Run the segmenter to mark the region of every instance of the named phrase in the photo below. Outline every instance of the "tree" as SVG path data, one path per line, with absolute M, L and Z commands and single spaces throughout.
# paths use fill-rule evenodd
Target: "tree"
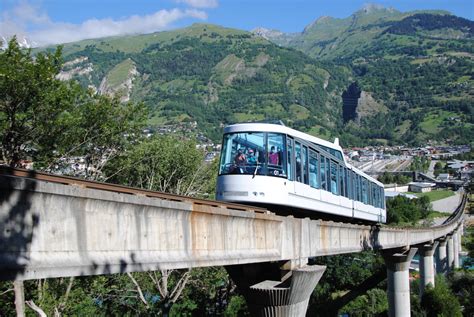
M 451 289 L 459 301 L 463 308 L 463 312 L 464 316 L 474 316 L 474 272 L 469 270 L 465 270 L 463 271 L 457 271 L 449 275 L 448 279 L 450 283 Z
M 143 104 L 127 103 L 121 103 L 118 98 L 95 95 L 89 91 L 83 93 L 77 103 L 72 109 L 69 115 L 69 128 L 57 139 L 58 145 L 56 155 L 48 160 L 42 160 L 45 169 L 53 171 L 59 170 L 65 173 L 73 173 L 77 176 L 95 180 L 107 180 L 101 171 L 111 159 L 121 154 L 128 147 L 142 138 L 141 133 L 146 117 L 147 112 Z M 86 167 L 84 171 L 72 171 L 67 168 L 68 157 L 81 157 L 85 159 Z
M 428 286 L 423 295 L 421 300 L 421 304 L 422 308 L 426 311 L 428 317 L 436 317 L 440 316 L 451 317 L 462 317 L 461 308 L 459 302 L 453 294 L 449 288 L 444 277 L 445 276 L 437 275 L 435 283 L 435 287 Z
M 55 150 L 56 145 L 53 140 L 63 132 L 67 125 L 64 115 L 71 107 L 77 93 L 76 86 L 60 81 L 54 77 L 60 72 L 61 62 L 61 50 L 60 46 L 54 53 L 40 53 L 34 58 L 31 54 L 31 50 L 21 50 L 15 38 L 13 38 L 5 51 L 0 52 L 0 116 L 1 153 L 3 161 L 11 166 L 19 166 L 22 159 L 40 154 L 47 155 Z
M 63 82 L 56 78 L 61 68 L 61 46 L 53 53 L 40 53 L 33 57 L 30 50 L 21 50 L 14 37 L 5 51 L 0 52 L 0 125 L 1 156 L 4 162 L 13 167 L 21 166 L 22 159 L 32 158 L 36 168 L 68 173 L 63 166 L 71 156 L 81 156 L 86 158 L 90 168 L 86 169 L 86 177 L 97 179 L 105 162 L 123 149 L 124 144 L 138 137 L 146 115 L 144 104 L 121 104 L 118 100 L 96 94 L 83 89 L 73 81 Z
M 114 159 L 108 162 L 105 172 L 108 179 L 113 182 L 124 185 L 165 192 L 183 195 L 200 196 L 209 190 L 209 182 L 212 182 L 216 175 L 215 165 L 204 163 L 204 153 L 196 148 L 196 144 L 192 141 L 180 140 L 174 137 L 166 136 L 158 136 L 143 141 L 130 147 L 127 151 Z

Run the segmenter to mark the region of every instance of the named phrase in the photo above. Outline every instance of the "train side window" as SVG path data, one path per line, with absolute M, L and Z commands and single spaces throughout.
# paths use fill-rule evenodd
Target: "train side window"
M 268 161 L 268 175 L 277 176 L 281 176 L 286 177 L 286 164 L 285 159 L 286 161 L 285 148 L 285 136 L 282 134 L 272 133 L 268 133 L 267 139 Z
M 362 186 L 361 177 L 360 175 L 356 175 L 357 192 L 357 200 L 360 202 L 362 202 Z
M 352 183 L 353 185 L 352 178 L 352 171 L 348 169 L 346 169 L 346 174 L 347 178 L 346 180 L 347 196 L 349 199 L 353 199 L 353 190 Z
M 301 182 L 302 182 L 302 176 L 301 169 L 302 171 L 301 161 L 302 163 L 301 154 L 301 145 L 299 142 L 295 142 L 295 152 L 296 170 L 296 181 Z
M 378 187 L 376 189 L 378 198 L 377 203 L 377 207 L 380 208 L 381 208 L 381 202 L 382 198 L 381 196 L 380 187 L 376 186 Z
M 382 196 L 381 204 L 381 208 L 384 209 L 386 208 L 385 203 L 385 192 L 383 187 L 380 188 L 381 192 L 381 198 Z
M 355 177 L 355 173 L 352 171 L 350 171 L 351 181 L 350 185 L 351 189 L 351 199 L 353 200 L 357 200 L 356 192 Z
M 294 176 L 293 167 L 292 165 L 294 161 L 293 154 L 293 139 L 289 138 L 287 138 L 287 168 L 288 178 L 291 182 L 292 181 L 294 180 Z
M 318 189 L 320 188 L 319 176 L 320 172 L 319 166 L 318 155 L 316 152 L 310 149 L 309 154 L 309 183 L 311 187 Z
M 376 185 L 374 185 L 374 189 L 376 200 L 375 206 L 378 208 L 380 204 L 380 198 L 379 187 Z
M 339 191 L 338 174 L 338 165 L 333 161 L 331 161 L 330 175 L 331 193 L 336 194 L 334 195 L 339 195 Z
M 369 180 L 368 183 L 368 194 L 369 192 L 368 199 L 369 197 L 368 201 L 369 205 L 373 205 L 374 198 L 373 195 L 373 182 L 372 184 Z
M 327 190 L 326 171 L 326 158 L 322 155 L 320 155 L 320 166 L 321 184 L 321 189 Z
M 303 180 L 304 184 L 309 184 L 308 179 L 308 150 L 306 146 L 303 146 L 302 158 L 303 176 Z
M 362 180 L 362 201 L 364 204 L 368 204 L 368 195 L 367 190 L 368 184 L 366 179 L 365 178 L 361 178 Z
M 342 196 L 346 196 L 346 190 L 344 184 L 345 184 L 344 177 L 345 177 L 344 168 L 343 166 L 339 165 L 339 173 L 340 195 Z
M 377 207 L 378 205 L 378 186 L 375 184 L 373 184 L 373 188 L 372 190 L 374 199 L 373 204 L 374 207 Z
M 331 162 L 329 158 L 327 156 L 326 158 L 326 171 L 327 189 L 330 193 L 331 191 Z

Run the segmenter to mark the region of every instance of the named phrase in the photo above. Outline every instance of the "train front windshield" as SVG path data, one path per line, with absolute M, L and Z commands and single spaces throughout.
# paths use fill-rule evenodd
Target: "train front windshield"
M 277 133 L 249 132 L 243 133 L 233 133 L 225 134 L 222 147 L 219 175 L 237 174 L 258 175 L 266 175 L 280 177 L 287 177 L 287 158 L 285 146 L 285 135 Z

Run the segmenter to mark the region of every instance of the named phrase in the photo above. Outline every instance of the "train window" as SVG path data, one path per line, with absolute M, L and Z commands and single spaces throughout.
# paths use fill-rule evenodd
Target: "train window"
M 344 171 L 344 167 L 340 165 L 339 166 L 339 176 L 340 192 L 341 196 L 346 196 L 346 192 L 344 184 L 345 184 L 344 179 L 345 175 Z
M 382 208 L 382 200 L 383 198 L 381 194 L 380 187 L 377 187 L 378 203 L 377 207 L 380 208 Z
M 352 172 L 348 169 L 347 168 L 345 169 L 346 175 L 345 181 L 346 191 L 347 196 L 349 199 L 353 199 L 352 194 L 353 189 L 352 186 L 352 182 L 351 178 L 352 176 Z
M 303 180 L 304 184 L 309 184 L 308 179 L 308 150 L 306 146 L 303 146 L 302 158 L 303 174 Z
M 327 190 L 331 192 L 331 166 L 330 162 L 331 162 L 329 158 L 327 156 L 326 158 L 326 174 L 327 186 Z
M 372 184 L 372 191 L 373 201 L 372 205 L 377 208 L 378 202 L 377 185 L 376 184 Z
M 369 181 L 367 181 L 367 204 L 371 205 L 372 203 L 371 182 Z
M 366 179 L 361 177 L 362 181 L 362 201 L 364 204 L 368 204 L 368 183 Z
M 309 154 L 309 183 L 311 187 L 319 189 L 320 188 L 319 177 L 319 169 L 318 154 L 310 149 Z
M 277 176 L 286 176 L 286 162 L 284 162 L 285 158 L 285 144 L 284 139 L 285 139 L 283 134 L 268 133 L 267 142 L 268 158 L 268 175 Z
M 360 182 L 359 175 L 355 174 L 354 181 L 355 187 L 354 185 L 355 191 L 355 200 L 360 201 L 361 201 L 360 197 Z
M 331 193 L 332 193 L 336 195 L 339 195 L 340 191 L 339 193 L 338 173 L 338 164 L 333 161 L 331 161 L 330 175 Z
M 357 200 L 360 202 L 364 201 L 362 199 L 362 183 L 361 176 L 359 175 L 357 175 L 357 189 L 358 187 L 357 196 Z
M 321 174 L 320 172 L 321 178 L 321 188 L 325 190 L 327 190 L 326 171 L 326 158 L 322 155 L 320 155 L 320 168 Z
M 301 145 L 299 142 L 295 142 L 295 151 L 296 169 L 296 181 L 301 182 L 302 182 L 302 171 L 301 161 L 302 163 L 301 154 Z
M 254 132 L 248 132 L 244 133 L 231 133 L 224 135 L 219 172 L 219 175 L 233 174 L 262 175 L 269 175 L 281 177 L 286 177 L 286 167 L 285 142 L 285 135 L 281 134 L 268 133 Z
M 380 188 L 381 194 L 381 208 L 384 209 L 385 209 L 385 192 L 383 187 Z
M 294 180 L 294 174 L 292 166 L 293 158 L 293 139 L 289 138 L 287 138 L 287 154 L 288 152 L 287 159 L 287 167 L 288 179 L 292 181 Z
M 221 157 L 220 168 L 220 174 L 252 174 L 255 172 L 262 173 L 262 169 L 257 170 L 257 166 L 265 163 L 265 133 L 255 132 L 257 133 L 232 133 L 224 135 Z
M 376 201 L 375 206 L 378 208 L 380 208 L 380 193 L 379 186 L 376 185 L 374 189 L 375 193 Z

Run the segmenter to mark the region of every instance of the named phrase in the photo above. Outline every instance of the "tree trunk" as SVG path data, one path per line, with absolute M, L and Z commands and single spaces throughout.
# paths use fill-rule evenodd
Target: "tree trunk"
M 25 307 L 24 290 L 24 286 L 23 281 L 14 281 L 13 283 L 14 287 L 15 299 L 15 305 L 16 309 L 17 317 L 24 317 L 25 315 Z
M 161 304 L 161 308 L 162 314 L 163 317 L 168 317 L 169 315 L 169 313 L 173 304 L 171 301 L 167 300 L 165 300 L 165 302 Z

